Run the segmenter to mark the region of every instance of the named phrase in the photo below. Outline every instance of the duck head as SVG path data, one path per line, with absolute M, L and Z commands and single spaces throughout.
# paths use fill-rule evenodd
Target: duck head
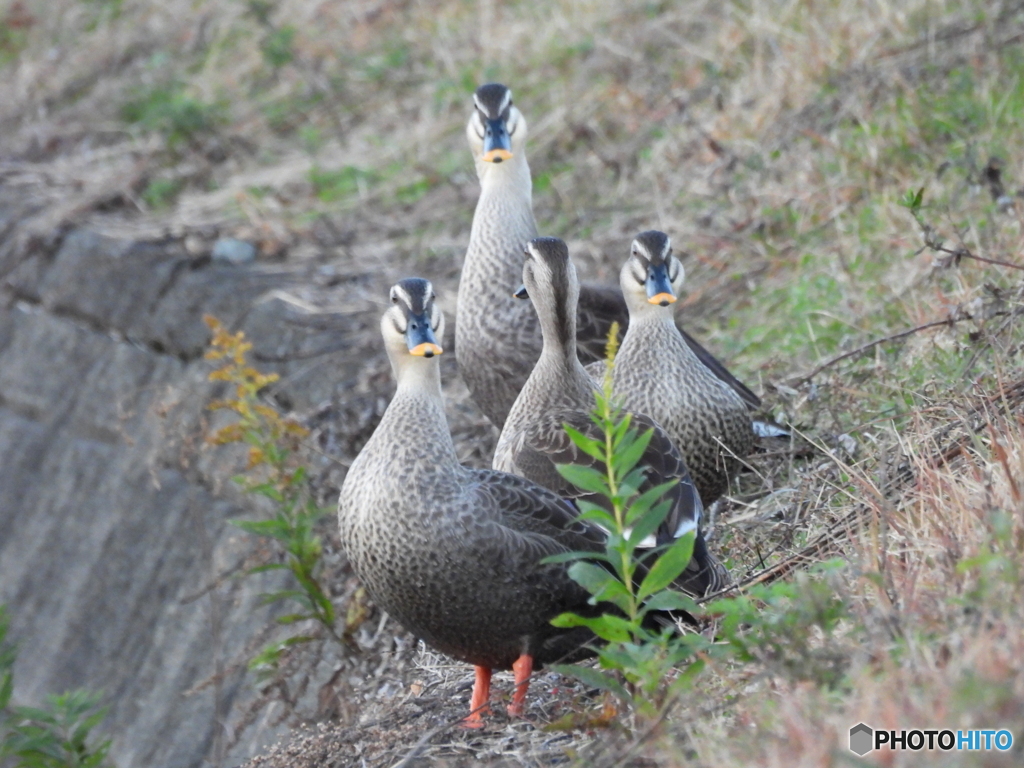
M 677 301 L 685 281 L 685 271 L 681 262 L 674 254 L 669 237 L 663 232 L 651 230 L 638 234 L 632 243 L 630 254 L 620 273 L 620 284 L 631 315 L 649 311 L 654 307 L 665 308 L 668 315 L 672 315 L 671 304 Z
M 533 300 L 542 328 L 545 348 L 553 342 L 572 351 L 575 356 L 576 312 L 579 295 L 579 281 L 575 266 L 570 259 L 565 241 L 551 237 L 540 237 L 529 241 L 524 250 L 523 285 L 513 294 L 516 298 Z
M 438 340 L 444 337 L 444 316 L 437 304 L 433 287 L 429 281 L 421 278 L 406 278 L 393 285 L 390 292 L 391 305 L 382 316 L 381 328 L 389 358 L 396 367 L 409 358 L 432 358 L 444 352 Z
M 524 151 L 527 130 L 525 118 L 513 104 L 511 90 L 502 84 L 490 83 L 479 87 L 473 95 L 474 109 L 467 126 L 466 133 L 475 158 L 485 163 L 500 164 L 510 160 Z

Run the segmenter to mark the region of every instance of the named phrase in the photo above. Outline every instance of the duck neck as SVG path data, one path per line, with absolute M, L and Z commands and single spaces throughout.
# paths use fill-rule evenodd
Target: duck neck
M 397 384 L 396 393 L 382 421 L 382 426 L 393 419 L 397 422 L 389 426 L 408 433 L 407 424 L 415 422 L 418 448 L 429 445 L 433 463 L 436 469 L 448 465 L 458 465 L 458 458 L 446 419 L 441 384 L 439 360 L 406 355 L 391 361 Z
M 558 315 L 550 316 L 545 313 L 539 313 L 539 317 L 543 338 L 542 356 L 547 359 L 563 361 L 578 361 L 576 346 L 576 319 L 574 315 L 564 311 L 565 307 L 560 307 Z
M 422 397 L 443 406 L 443 399 L 441 387 L 439 360 L 435 358 L 428 358 L 410 355 L 405 355 L 391 362 L 397 385 L 397 392 L 407 396 Z
M 530 168 L 524 151 L 520 150 L 508 161 L 500 163 L 487 162 L 478 157 L 475 161 L 477 173 L 481 186 L 481 200 L 497 195 L 504 198 L 517 201 L 520 206 L 532 211 L 532 180 Z
M 574 312 L 568 312 L 563 305 L 556 316 L 541 315 L 540 320 L 543 337 L 543 345 L 540 360 L 536 367 L 549 371 L 552 376 L 556 374 L 561 386 L 569 386 L 573 393 L 580 394 L 591 390 L 590 378 L 578 357 L 576 345 L 576 320 Z
M 642 305 L 629 307 L 629 327 L 640 326 L 650 327 L 655 326 L 663 326 L 675 328 L 674 312 L 672 306 L 666 307 L 646 303 Z
M 538 234 L 532 208 L 532 181 L 525 153 L 520 151 L 509 160 L 498 164 L 476 160 L 477 171 L 481 186 L 481 192 L 474 215 L 463 276 L 474 283 L 478 272 L 484 282 L 478 288 L 492 287 L 503 295 L 510 294 L 521 281 L 524 245 Z

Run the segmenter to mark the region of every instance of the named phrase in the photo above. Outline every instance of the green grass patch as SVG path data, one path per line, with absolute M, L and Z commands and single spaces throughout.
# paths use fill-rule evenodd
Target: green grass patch
M 346 166 L 337 170 L 326 170 L 314 167 L 310 172 L 309 179 L 313 186 L 316 197 L 323 202 L 336 202 L 352 196 L 358 192 L 361 186 L 368 186 L 373 183 L 375 179 L 374 175 L 370 172 L 354 166 Z
M 141 195 L 144 202 L 150 207 L 157 210 L 170 207 L 183 187 L 183 182 L 179 179 L 156 178 L 150 180 Z
M 261 49 L 265 62 L 275 70 L 293 61 L 295 56 L 294 39 L 298 31 L 294 26 L 286 25 L 279 28 L 273 29 L 267 36 L 261 45 Z
M 226 122 L 226 104 L 222 102 L 206 102 L 187 93 L 183 85 L 173 84 L 138 92 L 124 104 L 121 110 L 121 117 L 126 122 L 163 135 L 171 148 L 194 140 L 204 134 L 211 133 Z

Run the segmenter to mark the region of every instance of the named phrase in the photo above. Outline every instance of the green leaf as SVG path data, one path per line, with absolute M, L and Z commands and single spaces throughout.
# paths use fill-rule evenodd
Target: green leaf
M 250 520 L 232 519 L 229 522 L 247 532 L 280 540 L 284 540 L 290 537 L 290 528 L 286 521 L 276 518 L 275 519 L 262 521 Z
M 623 440 L 627 438 L 632 420 L 632 414 L 627 413 L 623 415 L 621 419 L 615 422 L 614 417 L 611 429 L 612 442 L 615 447 L 619 446 Z
M 607 645 L 599 649 L 598 652 L 601 666 L 607 669 L 615 669 L 625 671 L 632 669 L 637 665 L 637 659 L 635 654 L 628 650 L 629 645 Z
M 0 675 L 0 710 L 5 709 L 8 705 L 13 692 L 13 675 L 7 672 Z
M 645 466 L 640 466 L 633 469 L 619 481 L 620 491 L 620 495 L 627 501 L 638 494 L 640 487 L 647 481 L 646 474 L 649 469 Z
M 643 514 L 637 519 L 632 521 L 632 531 L 627 541 L 630 553 L 645 539 L 656 531 L 662 524 L 672 506 L 671 501 L 665 500 Z M 630 522 L 627 516 L 627 523 Z
M 569 567 L 568 575 L 594 596 L 597 601 L 610 601 L 624 610 L 628 610 L 630 596 L 623 583 L 605 568 L 588 561 L 578 561 Z
M 606 614 L 595 617 L 585 617 L 570 613 L 563 613 L 551 620 L 551 624 L 557 627 L 566 628 L 584 626 L 590 629 L 600 638 L 611 643 L 626 643 L 632 638 L 633 626 L 630 622 L 617 616 Z
M 648 429 L 630 442 L 629 437 L 618 447 L 613 458 L 612 463 L 618 476 L 625 475 L 635 468 L 647 449 L 653 434 L 653 429 Z
M 611 532 L 616 530 L 617 523 L 614 517 L 607 511 L 593 504 L 592 507 L 581 513 L 578 518 L 582 520 L 594 522 L 607 531 Z
M 563 424 L 563 428 L 572 441 L 581 451 L 602 462 L 605 460 L 605 447 L 603 443 L 588 436 L 583 434 L 567 424 Z
M 644 612 L 653 611 L 664 611 L 683 610 L 695 615 L 701 613 L 700 608 L 693 598 L 682 593 L 666 589 L 652 595 L 644 601 L 643 608 Z
M 916 192 L 913 190 L 908 190 L 899 201 L 900 205 L 908 209 L 915 214 L 919 211 L 923 203 L 923 196 L 925 187 L 921 186 Z
M 288 647 L 313 641 L 317 638 L 313 636 L 305 635 L 298 635 L 287 638 L 283 643 L 284 647 Z
M 278 563 L 272 563 L 254 567 L 246 571 L 247 574 L 255 574 L 275 570 L 288 570 L 288 566 L 286 564 Z
M 56 724 L 56 720 L 52 714 L 45 710 L 38 708 L 26 706 L 18 706 L 12 708 L 12 712 L 15 719 L 28 720 L 51 724 Z
M 246 486 L 246 490 L 250 493 L 264 496 L 274 501 L 283 502 L 284 498 L 280 491 L 272 483 L 264 483 L 251 486 Z M 243 475 L 243 483 L 246 482 Z
M 655 485 L 649 488 L 641 494 L 630 504 L 626 517 L 627 524 L 634 525 L 636 521 L 664 497 L 666 493 L 678 485 L 678 480 L 672 480 Z
M 296 623 L 300 621 L 317 618 L 307 613 L 294 613 L 281 616 L 276 619 L 276 622 L 280 624 L 285 625 Z
M 551 664 L 547 668 L 569 677 L 574 677 L 586 685 L 603 690 L 609 691 L 624 701 L 631 701 L 631 696 L 622 684 L 612 676 L 591 667 L 562 664 Z
M 571 464 L 559 464 L 555 467 L 563 477 L 579 489 L 587 492 L 605 495 L 609 494 L 607 480 L 603 473 L 591 467 Z
M 582 514 L 585 514 L 595 510 L 607 513 L 606 507 L 581 498 L 582 499 L 576 499 L 576 505 Z
M 282 600 L 293 599 L 307 607 L 312 607 L 306 593 L 298 590 L 283 590 L 271 593 L 266 593 L 260 596 L 260 604 L 265 605 Z
M 695 534 L 691 532 L 679 538 L 660 555 L 643 580 L 638 591 L 638 599 L 643 599 L 666 588 L 670 584 L 684 571 L 691 558 L 694 546 Z

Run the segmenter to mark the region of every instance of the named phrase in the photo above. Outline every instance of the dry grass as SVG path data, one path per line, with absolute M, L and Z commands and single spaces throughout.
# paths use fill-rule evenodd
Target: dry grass
M 797 454 L 758 457 L 719 513 L 714 541 L 740 578 L 755 577 L 823 536 L 849 566 L 828 579 L 849 610 L 840 631 L 817 642 L 845 659 L 843 681 L 833 687 L 766 660 L 717 664 L 664 726 L 633 747 L 636 759 L 671 765 L 1021 764 L 1020 745 L 1009 757 L 884 754 L 859 764 L 846 749 L 846 730 L 861 719 L 877 727 L 1007 727 L 1024 743 L 1022 579 L 1024 440 L 1014 386 L 1021 381 L 1020 272 L 969 257 L 1022 262 L 1024 74 L 1024 11 L 1020 2 L 825 0 L 619 4 L 568 0 L 541 4 L 391 1 L 243 3 L 50 0 L 18 6 L 32 17 L 0 40 L 0 51 L 15 50 L 0 79 L 3 173 L 10 179 L 35 179 L 54 200 L 36 226 L 103 218 L 168 228 L 202 250 L 223 233 L 258 241 L 262 258 L 336 277 L 303 297 L 323 309 L 348 299 L 351 282 L 380 297 L 391 279 L 416 272 L 434 279 L 450 312 L 477 189 L 462 134 L 471 88 L 486 78 L 508 82 L 530 123 L 537 218 L 544 233 L 562 236 L 589 277 L 612 279 L 633 233 L 658 226 L 688 253 L 689 294 L 683 310 L 690 326 L 806 437 Z M 342 410 L 357 427 L 323 427 L 341 457 L 351 457 L 379 416 L 385 369 L 379 356 Z M 492 439 L 457 382 L 449 385 L 453 426 L 466 460 L 486 464 Z M 822 362 L 878 338 L 948 317 L 957 321 L 870 348 L 806 378 Z M 929 247 L 901 198 L 924 186 L 923 220 L 960 259 Z M 505 759 L 531 765 L 554 760 L 531 751 L 532 730 Z M 625 761 L 631 739 L 622 736 L 593 759 Z M 438 759 L 463 760 L 446 748 L 448 730 L 422 749 Z M 452 707 L 453 713 L 458 683 L 446 680 L 432 694 Z M 402 753 L 397 742 L 367 762 L 386 765 Z M 400 729 L 411 749 L 423 728 Z

